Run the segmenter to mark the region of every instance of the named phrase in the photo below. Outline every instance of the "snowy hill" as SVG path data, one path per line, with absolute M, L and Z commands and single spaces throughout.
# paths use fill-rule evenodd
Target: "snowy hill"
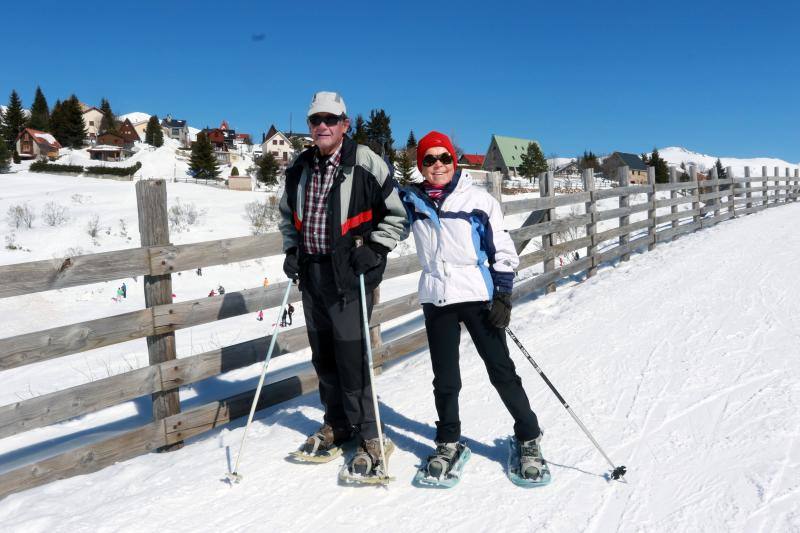
M 152 115 L 142 112 L 131 112 L 121 115 L 117 116 L 118 121 L 124 121 L 128 119 L 134 124 L 148 121 Z
M 798 168 L 798 164 L 785 161 L 780 159 L 764 157 L 747 159 L 743 158 L 713 156 L 690 151 L 681 147 L 668 147 L 659 150 L 659 154 L 672 166 L 679 166 L 684 162 L 686 166 L 695 165 L 701 172 L 714 166 L 718 157 L 724 167 L 732 167 L 736 176 L 744 176 L 744 167 L 749 165 L 753 176 L 761 176 L 762 166 L 767 166 L 769 175 L 772 175 L 776 166 L 780 168 L 782 176 L 786 167 L 790 168 L 792 173 Z
M 377 378 L 384 419 L 397 448 L 390 467 L 397 480 L 386 491 L 337 486 L 335 479 L 338 463 L 316 466 L 290 464 L 283 459 L 321 420 L 321 405 L 313 393 L 261 412 L 253 425 L 242 465 L 243 483 L 231 488 L 220 481 L 238 450 L 244 421 L 193 439 L 181 451 L 139 457 L 91 474 L 49 484 L 0 500 L 0 522 L 6 532 L 155 530 L 186 531 L 305 531 L 321 527 L 333 532 L 372 529 L 409 532 L 442 530 L 491 531 L 545 530 L 724 531 L 735 530 L 791 531 L 800 529 L 800 412 L 799 306 L 792 294 L 800 293 L 800 242 L 794 236 L 800 205 L 792 204 L 724 223 L 637 256 L 578 285 L 567 282 L 554 294 L 517 303 L 512 314 L 512 327 L 615 462 L 629 466 L 628 484 L 605 482 L 606 464 L 512 344 L 513 358 L 546 434 L 542 445 L 555 477 L 550 487 L 526 491 L 511 485 L 504 474 L 505 440 L 512 425 L 468 337 L 462 337 L 462 415 L 464 434 L 474 454 L 461 484 L 452 491 L 422 490 L 409 485 L 416 465 L 429 453 L 435 421 L 429 355 L 425 350 L 392 366 Z M 0 249 L 0 265 L 64 255 L 69 247 L 80 247 L 87 253 L 137 246 L 138 233 L 133 183 L 19 171 L 4 177 L 0 211 L 25 200 L 39 211 L 49 201 L 69 206 L 70 222 L 62 227 L 48 227 L 37 221 L 32 228 L 13 231 L 20 250 Z M 127 279 L 0 300 L 4 337 L 144 307 L 141 280 Z M 142 339 L 2 372 L 1 405 L 147 365 L 146 341 Z M 146 398 L 0 440 L 0 471 L 147 422 L 150 406 Z M 193 203 L 203 214 L 199 222 L 171 235 L 174 244 L 248 234 L 243 206 L 264 193 L 227 191 L 193 184 L 167 183 L 169 202 Z M 230 291 L 283 279 L 280 256 L 173 275 L 177 301 L 201 297 L 221 282 Z M 266 326 L 247 315 L 176 332 L 179 357 L 265 335 Z M 189 407 L 254 387 L 259 364 L 181 389 L 181 400 Z M 308 367 L 308 350 L 274 359 L 269 379 Z M 416 274 L 387 281 L 381 288 L 385 300 L 416 290 Z M 168 171 L 175 151 L 168 146 L 138 156 L 155 171 Z M 400 319 L 383 325 L 388 337 L 422 326 L 420 319 Z M 100 217 L 102 230 L 93 240 L 84 225 L 94 213 Z M 129 284 L 129 298 L 117 304 L 110 298 L 122 280 Z

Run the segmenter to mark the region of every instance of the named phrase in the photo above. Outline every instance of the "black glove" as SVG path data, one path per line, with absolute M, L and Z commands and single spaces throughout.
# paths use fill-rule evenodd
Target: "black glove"
M 511 297 L 510 293 L 499 292 L 495 291 L 488 317 L 489 322 L 496 328 L 504 329 L 509 326 L 512 306 Z
M 293 281 L 295 281 L 299 278 L 300 270 L 298 249 L 294 247 L 287 250 L 283 266 L 284 273 Z
M 350 264 L 355 275 L 358 276 L 378 266 L 389 251 L 386 247 L 372 241 L 370 241 L 363 245 L 352 249 L 350 255 Z

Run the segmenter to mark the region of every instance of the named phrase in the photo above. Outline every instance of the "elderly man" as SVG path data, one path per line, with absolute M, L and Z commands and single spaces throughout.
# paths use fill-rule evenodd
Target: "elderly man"
M 361 444 L 350 462 L 351 472 L 369 476 L 379 460 L 380 448 L 368 374 L 359 293 L 359 275 L 364 275 L 368 313 L 372 311 L 372 291 L 381 282 L 388 252 L 409 234 L 406 214 L 387 164 L 367 147 L 359 145 L 345 135 L 350 125 L 344 100 L 335 92 L 317 92 L 312 100 L 306 117 L 315 146 L 302 152 L 287 170 L 285 190 L 280 203 L 281 229 L 285 254 L 284 271 L 291 279 L 299 280 L 313 364 L 319 379 L 319 393 L 325 412 L 322 427 L 310 436 L 295 456 L 302 460 L 326 462 L 340 455 L 342 444 L 356 436 Z M 355 247 L 355 237 L 363 238 L 364 246 Z M 386 440 L 386 457 L 394 447 Z

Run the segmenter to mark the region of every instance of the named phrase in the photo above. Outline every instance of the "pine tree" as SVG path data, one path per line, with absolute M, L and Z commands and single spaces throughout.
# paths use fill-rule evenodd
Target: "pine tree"
M 15 147 L 12 154 L 12 159 L 15 164 L 20 164 L 21 162 L 21 158 L 18 153 Z
M 669 168 L 667 162 L 661 157 L 658 151 L 654 146 L 653 152 L 646 162 L 647 165 L 655 168 L 656 180 L 657 183 L 669 183 Z
M 681 162 L 680 166 L 681 172 L 681 173 L 678 179 L 681 182 L 687 182 L 691 180 L 690 176 L 687 171 L 686 166 L 684 162 Z
M 718 179 L 722 180 L 723 179 L 727 179 L 727 173 L 726 169 L 722 166 L 722 164 L 719 158 L 716 161 L 715 165 L 717 172 Z
M 10 171 L 10 163 L 11 155 L 3 138 L 0 136 L 0 173 L 4 173 Z
M 582 156 L 578 157 L 578 165 L 581 170 L 590 169 L 597 171 L 601 170 L 601 166 L 597 157 L 591 150 L 587 151 L 585 150 Z
M 258 161 L 258 165 L 257 180 L 267 185 L 274 185 L 278 182 L 277 178 L 279 170 L 279 165 L 272 152 L 266 152 Z
M 60 99 L 58 99 L 51 110 L 50 117 L 50 133 L 64 146 L 66 146 L 65 138 L 64 111 L 63 104 Z
M 7 108 L 3 116 L 3 136 L 8 147 L 14 144 L 18 135 L 27 125 L 27 121 L 23 111 L 22 102 L 15 90 L 12 90 Z
M 50 113 L 46 98 L 38 85 L 37 87 L 33 103 L 31 108 L 30 127 L 37 130 L 49 132 L 50 130 Z
M 365 126 L 368 141 L 367 144 L 371 149 L 382 157 L 388 154 L 390 161 L 394 161 L 393 141 L 390 124 L 390 116 L 382 109 L 375 109 L 370 111 L 370 116 Z
M 522 176 L 529 178 L 533 178 L 539 174 L 548 170 L 548 165 L 543 153 L 538 143 L 530 142 L 525 153 L 521 155 L 522 164 L 517 169 Z
M 102 116 L 98 131 L 101 133 L 112 132 L 116 133 L 118 128 L 116 118 L 111 108 L 110 102 L 105 98 L 101 98 L 100 110 L 103 116 Z
M 213 148 L 205 133 L 198 133 L 197 139 L 192 148 L 192 152 L 190 162 L 190 169 L 196 178 L 209 179 L 217 179 L 219 176 L 218 164 L 213 152 Z
M 414 167 L 414 160 L 411 154 L 416 152 L 416 147 L 411 147 L 399 152 L 399 156 L 396 160 L 397 164 L 397 169 L 400 175 L 399 180 L 400 185 L 407 185 L 412 183 L 412 179 Z
M 359 114 L 356 118 L 355 125 L 355 129 L 352 138 L 357 144 L 367 145 L 369 139 L 367 135 L 365 122 L 362 116 Z
M 87 135 L 86 127 L 83 119 L 83 115 L 79 101 L 76 95 L 72 94 L 61 106 L 61 120 L 63 120 L 63 140 L 59 139 L 59 142 L 64 146 L 75 148 L 81 148 Z
M 157 116 L 154 115 L 149 118 L 145 133 L 145 142 L 155 147 L 163 146 L 163 131 L 161 127 Z
M 408 137 L 406 145 L 406 148 L 416 148 L 417 146 L 417 142 L 414 135 L 413 130 L 411 130 Z

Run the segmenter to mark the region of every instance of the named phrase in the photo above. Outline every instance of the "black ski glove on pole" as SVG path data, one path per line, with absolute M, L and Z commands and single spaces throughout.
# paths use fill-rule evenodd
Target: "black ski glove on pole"
M 504 329 L 509 326 L 512 306 L 511 297 L 510 293 L 499 292 L 495 291 L 488 317 L 489 322 L 495 327 L 500 329 Z
M 365 245 L 354 247 L 350 253 L 350 264 L 355 275 L 358 276 L 378 266 L 383 261 L 389 250 L 385 247 L 372 241 L 368 241 Z
M 300 269 L 298 251 L 296 247 L 294 247 L 287 250 L 283 266 L 284 273 L 293 281 L 296 281 L 299 277 Z

